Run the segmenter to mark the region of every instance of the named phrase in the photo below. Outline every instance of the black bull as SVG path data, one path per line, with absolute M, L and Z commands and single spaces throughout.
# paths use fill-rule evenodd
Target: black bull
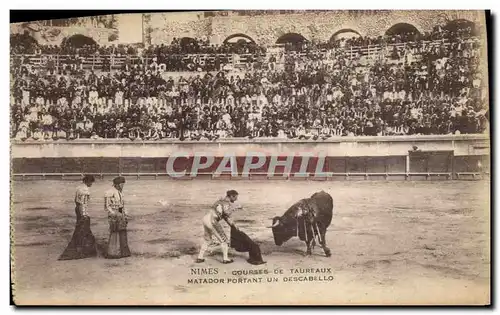
M 312 247 L 318 242 L 323 249 L 327 257 L 331 256 L 331 251 L 326 245 L 325 235 L 327 229 L 331 223 L 333 212 L 333 199 L 328 193 L 321 191 L 313 194 L 310 198 L 302 199 L 290 207 L 281 217 L 277 216 L 272 219 L 272 228 L 275 244 L 280 246 L 293 237 L 298 236 L 300 240 L 304 241 L 307 246 L 307 255 L 312 255 Z

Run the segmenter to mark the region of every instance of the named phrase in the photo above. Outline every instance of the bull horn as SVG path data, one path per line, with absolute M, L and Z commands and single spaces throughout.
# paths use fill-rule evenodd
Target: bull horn
M 280 221 L 278 220 L 276 220 L 272 226 L 267 226 L 267 228 L 271 228 L 276 227 L 280 224 Z

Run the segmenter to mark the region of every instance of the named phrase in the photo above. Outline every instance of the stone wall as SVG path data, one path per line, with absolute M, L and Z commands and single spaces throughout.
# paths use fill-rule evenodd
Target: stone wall
M 151 14 L 150 26 L 153 30 L 152 37 L 156 37 L 154 44 L 169 43 L 173 37 L 207 37 L 215 44 L 221 43 L 230 35 L 240 33 L 250 36 L 260 45 L 273 45 L 280 36 L 289 33 L 299 33 L 309 40 L 327 41 L 337 32 L 344 29 L 353 29 L 363 36 L 376 37 L 382 35 L 392 26 L 399 23 L 407 23 L 416 27 L 421 33 L 431 31 L 435 25 L 458 19 L 464 19 L 474 22 L 477 26 L 485 27 L 484 11 L 388 11 L 366 12 L 338 11 L 308 12 L 289 14 L 242 16 L 233 13 L 226 16 L 217 16 L 204 19 L 202 14 L 193 12 L 189 15 L 176 17 L 174 13 L 155 13 Z
M 145 25 L 137 25 L 143 28 L 143 32 L 150 34 L 150 43 L 145 44 L 170 44 L 174 37 L 208 38 L 212 44 L 219 44 L 231 35 L 240 33 L 249 36 L 259 44 L 269 46 L 275 44 L 277 39 L 281 36 L 288 33 L 297 33 L 309 40 L 327 41 L 337 32 L 346 29 L 351 29 L 363 36 L 376 37 L 383 34 L 392 26 L 399 23 L 407 23 L 413 25 L 421 32 L 430 32 L 435 25 L 458 19 L 464 19 L 474 22 L 477 26 L 485 27 L 484 11 L 425 11 L 335 11 L 307 12 L 284 14 L 241 16 L 235 12 L 231 12 L 226 16 L 219 15 L 205 18 L 203 12 L 154 13 L 146 14 Z M 108 44 L 109 34 L 116 34 L 118 30 L 97 27 L 85 26 L 59 27 L 45 26 L 40 23 L 11 23 L 11 33 L 22 33 L 27 30 L 40 44 L 59 45 L 65 37 L 80 34 L 91 37 L 102 45 Z
M 164 44 L 167 45 L 171 43 L 174 38 L 180 38 L 185 37 L 198 38 L 209 37 L 211 34 L 212 18 L 203 18 L 203 15 L 197 12 L 187 12 L 185 13 L 170 13 L 158 14 L 156 13 L 150 14 L 150 22 L 144 28 L 145 32 L 150 27 L 151 39 L 151 44 L 156 45 Z
M 60 45 L 64 38 L 79 34 L 93 38 L 98 44 L 103 45 L 110 44 L 108 39 L 111 34 L 118 34 L 117 30 L 113 29 L 94 27 L 77 26 L 67 27 L 41 26 L 34 29 L 29 27 L 24 23 L 14 23 L 9 26 L 12 34 L 28 32 L 40 45 Z

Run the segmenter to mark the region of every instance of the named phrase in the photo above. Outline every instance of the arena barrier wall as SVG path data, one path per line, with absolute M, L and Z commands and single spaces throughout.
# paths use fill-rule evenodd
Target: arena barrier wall
M 90 140 L 32 142 L 13 142 L 11 148 L 11 172 L 14 179 L 35 179 L 54 178 L 77 179 L 84 173 L 94 174 L 101 178 L 119 175 L 141 178 L 173 178 L 167 172 L 167 161 L 174 158 L 173 171 L 186 171 L 184 176 L 175 177 L 179 179 L 206 178 L 246 178 L 340 180 L 361 180 L 376 179 L 389 180 L 480 179 L 490 176 L 490 143 L 487 135 L 448 135 L 441 136 L 347 137 L 318 141 L 271 139 L 226 139 L 215 141 L 192 141 L 166 140 L 160 141 Z M 254 152 L 265 156 L 265 162 L 261 167 L 243 172 L 247 154 Z M 235 157 L 237 175 L 228 171 L 219 174 L 215 172 L 223 160 L 223 156 L 229 153 Z M 195 156 L 213 157 L 214 161 L 211 165 L 199 170 L 195 175 L 192 168 Z M 278 162 L 285 160 L 287 156 L 294 156 L 290 169 L 286 171 L 284 166 L 277 166 L 271 174 L 268 167 L 274 157 Z M 331 173 L 326 177 L 314 176 L 319 159 L 318 152 L 324 157 L 322 171 Z M 306 174 L 300 171 L 303 153 L 313 154 L 307 165 Z M 181 152 L 186 157 L 173 157 Z M 207 158 L 201 158 L 201 163 L 205 162 Z

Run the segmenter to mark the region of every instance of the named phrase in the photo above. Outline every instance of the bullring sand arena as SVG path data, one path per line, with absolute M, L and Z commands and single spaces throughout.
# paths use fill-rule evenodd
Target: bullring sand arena
M 128 210 L 132 217 L 129 226 L 129 241 L 132 257 L 109 261 L 101 256 L 108 237 L 108 226 L 103 204 L 104 191 L 111 186 L 111 179 L 96 181 L 91 188 L 90 214 L 92 230 L 97 239 L 100 251 L 100 257 L 69 261 L 57 261 L 73 233 L 75 221 L 73 197 L 77 181 L 12 181 L 13 265 L 14 299 L 17 304 L 272 304 L 487 304 L 490 300 L 490 252 L 489 181 L 362 181 L 326 182 L 279 181 L 155 180 L 127 180 L 124 190 Z M 203 232 L 201 219 L 207 208 L 228 189 L 236 189 L 240 194 L 240 202 L 245 209 L 232 215 L 242 230 L 259 243 L 266 264 L 255 266 L 246 263 L 247 254 L 230 251 L 234 264 L 221 265 L 222 254 L 218 249 L 208 255 L 204 264 L 194 264 Z M 274 245 L 271 230 L 267 228 L 273 216 L 283 214 L 293 203 L 320 190 L 330 193 L 334 200 L 334 217 L 325 237 L 333 255 L 327 258 L 318 246 L 311 257 L 304 256 L 306 246 L 295 237 L 280 247 Z M 291 269 L 329 269 L 328 275 L 321 274 L 314 283 L 305 281 L 267 282 L 268 275 L 262 273 L 282 268 L 288 275 Z M 189 279 L 202 278 L 192 275 L 192 268 L 216 269 L 218 274 L 204 279 L 226 279 L 226 283 L 189 283 Z M 262 276 L 262 284 L 246 280 Z M 307 273 L 300 276 L 314 276 Z

